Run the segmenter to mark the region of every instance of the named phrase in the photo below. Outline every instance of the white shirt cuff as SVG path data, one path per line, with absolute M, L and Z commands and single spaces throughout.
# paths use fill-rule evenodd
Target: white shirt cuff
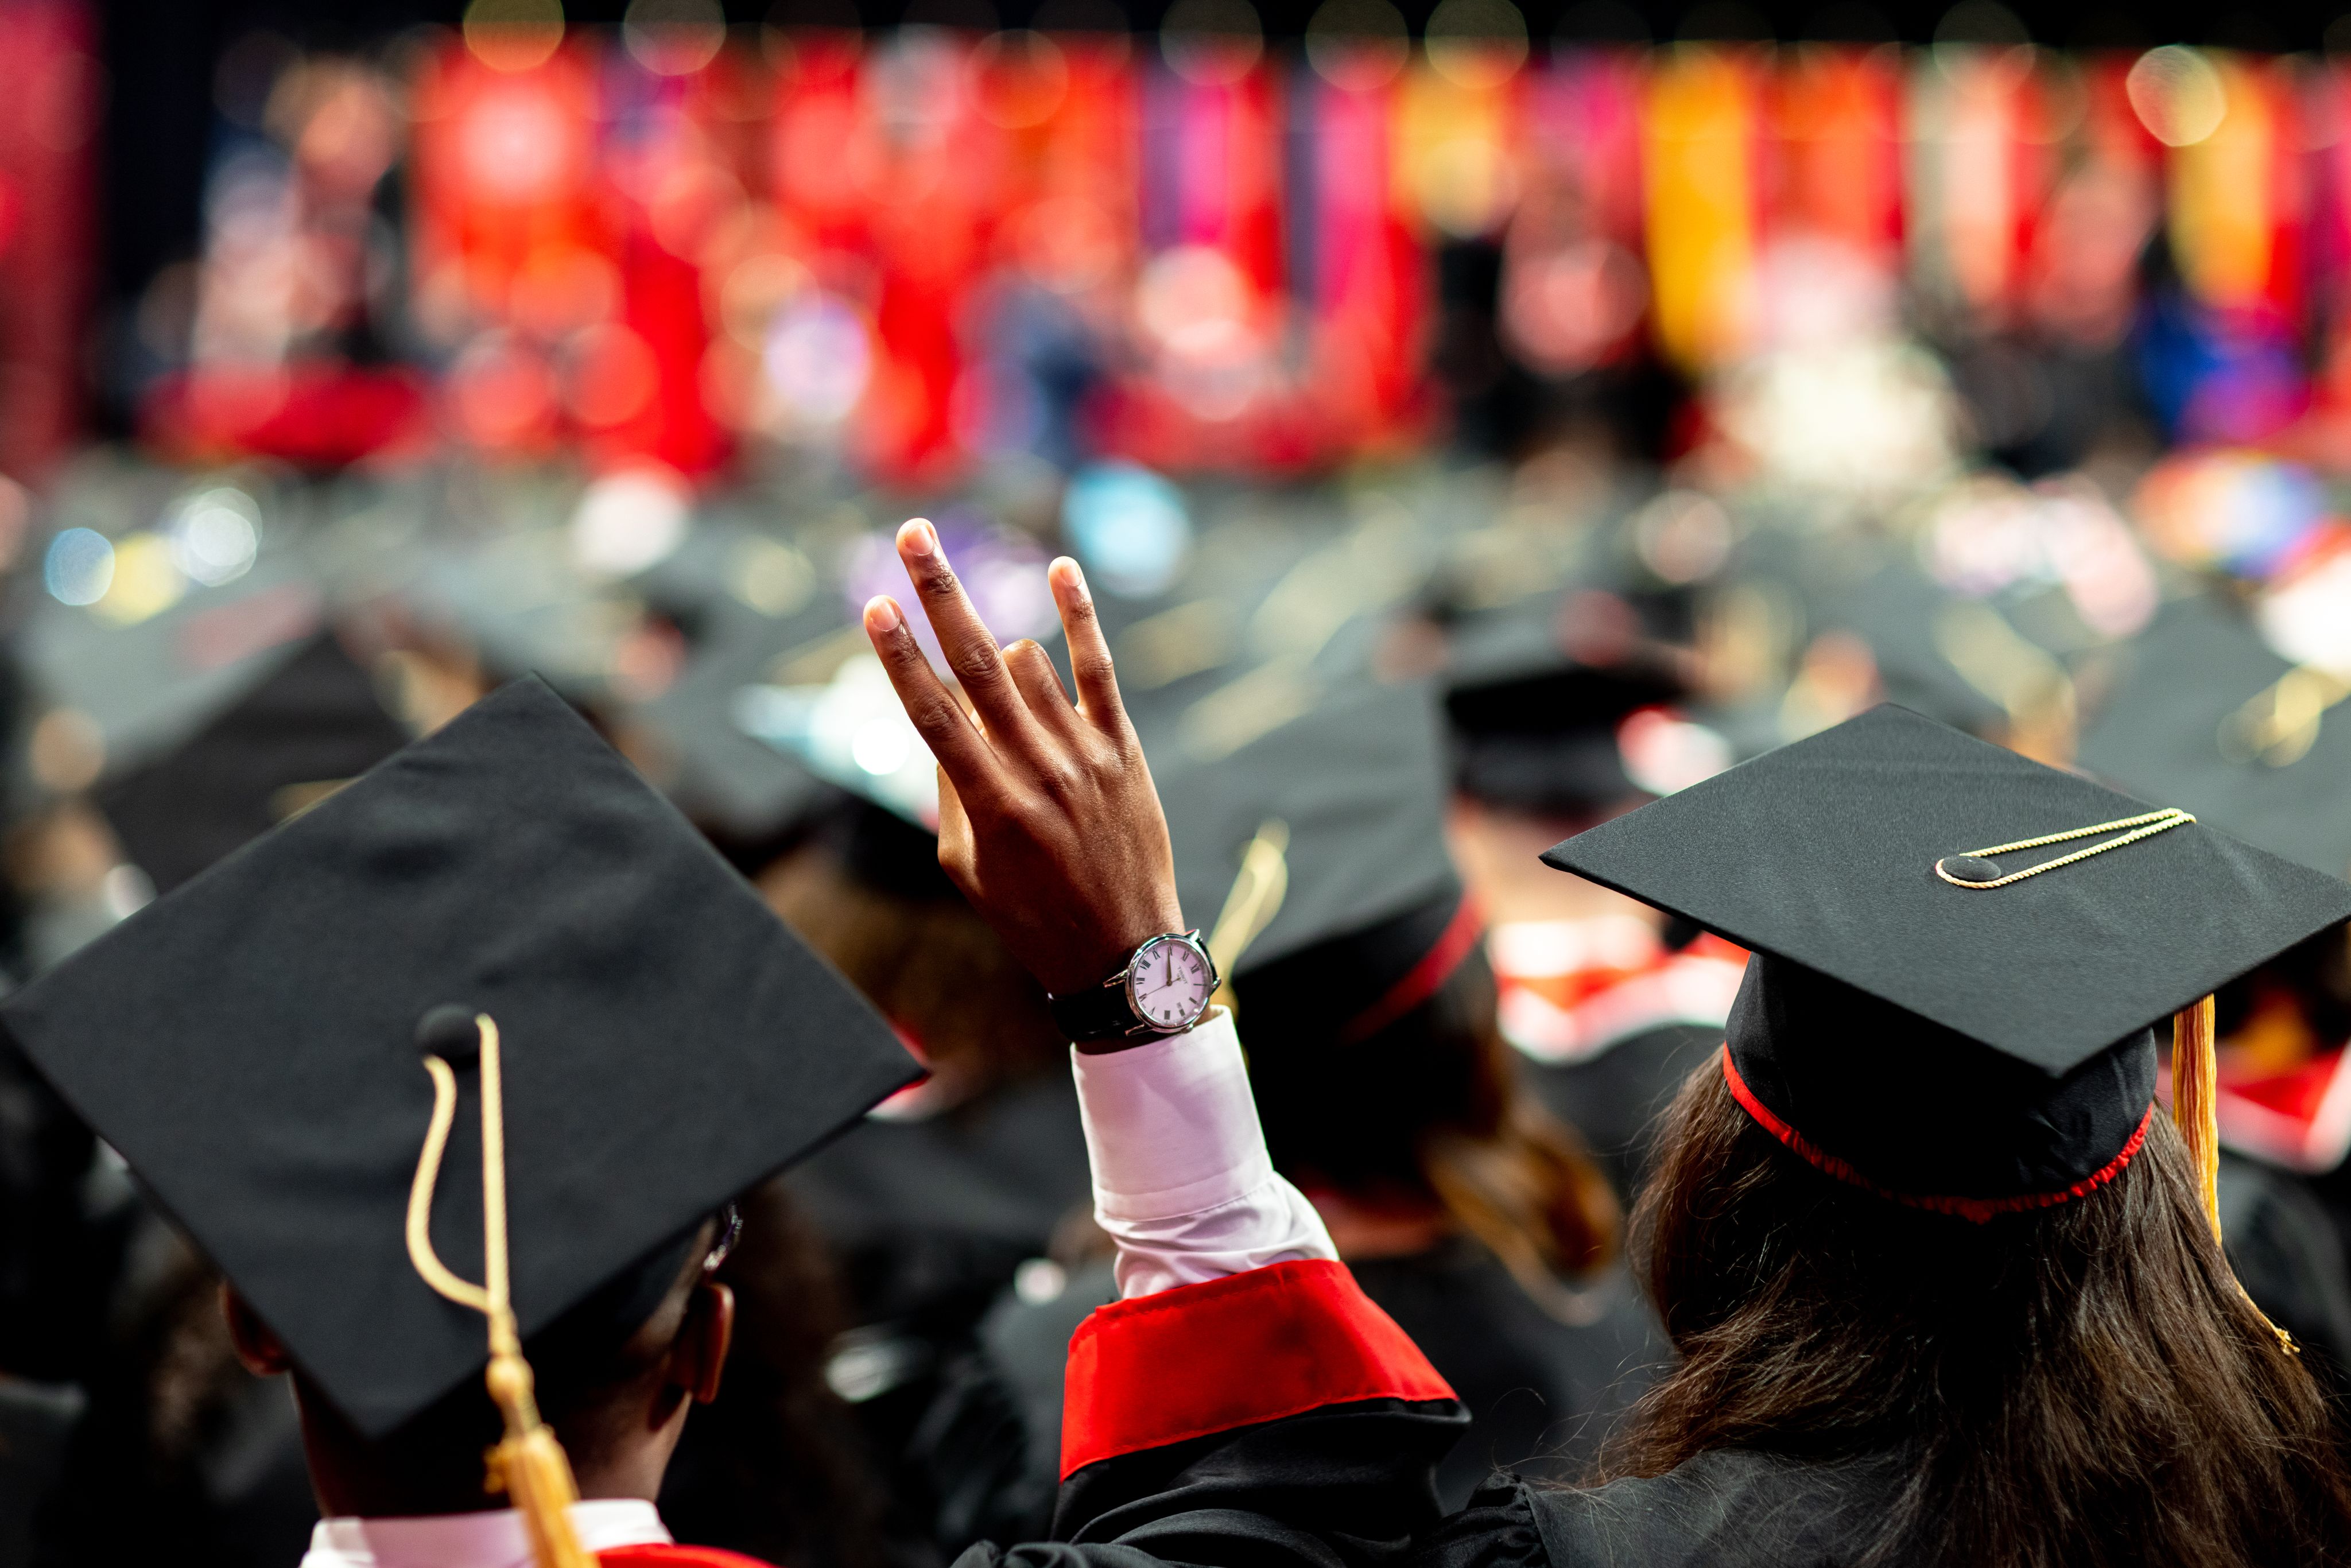
M 1189 1030 L 1117 1052 L 1071 1054 L 1092 1167 L 1097 1219 L 1117 1246 L 1115 1271 L 1123 1297 L 1141 1296 L 1280 1262 L 1336 1257 L 1322 1220 L 1305 1198 L 1270 1166 L 1231 1015 L 1218 1008 Z

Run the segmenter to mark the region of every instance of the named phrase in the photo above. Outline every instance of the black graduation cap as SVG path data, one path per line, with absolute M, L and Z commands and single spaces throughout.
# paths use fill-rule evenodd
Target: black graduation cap
M 2130 667 L 2083 737 L 2078 759 L 2087 770 L 2125 789 L 2162 794 L 2210 824 L 2261 848 L 2334 875 L 2351 874 L 2351 702 L 2345 702 L 2346 684 L 2324 673 L 2296 666 L 2273 651 L 2240 609 L 2199 597 L 2170 603 L 2128 650 Z
M 1445 782 L 1443 740 L 1433 693 L 1425 684 L 1361 684 L 1218 762 L 1190 762 L 1173 744 L 1153 761 L 1170 830 L 1185 917 L 1203 928 L 1255 1037 L 1270 1045 L 1286 1030 L 1266 1023 L 1283 998 L 1312 994 L 1318 1031 L 1371 1026 L 1383 1001 L 1440 946 L 1459 946 L 1464 893 L 1444 841 Z
M 810 815 L 828 804 L 831 791 L 802 760 L 744 730 L 737 698 L 745 687 L 766 683 L 809 648 L 827 646 L 858 626 L 847 600 L 798 547 L 749 528 L 705 521 L 696 526 L 673 553 L 629 581 L 652 613 L 682 631 L 687 649 L 684 665 L 664 690 L 630 704 L 630 718 L 647 732 L 673 766 L 664 789 L 691 819 L 727 848 L 754 855 L 768 852 L 799 831 Z
M 411 739 L 408 730 L 383 708 L 371 676 L 346 653 L 332 632 L 322 632 L 286 651 L 257 684 L 191 737 L 161 755 L 101 782 L 93 794 L 131 861 L 144 871 L 159 892 L 169 892 L 249 841 L 382 760 Z
M 0 1022 L 221 1268 L 329 1398 L 367 1435 L 383 1435 L 481 1371 L 486 1356 L 482 1318 L 434 1293 L 412 1265 L 402 1225 L 435 1095 L 417 1044 L 421 1023 L 454 1006 L 490 1016 L 501 1036 L 513 1296 L 522 1334 L 533 1334 L 695 1228 L 724 1203 L 820 1143 L 917 1074 L 885 1023 L 776 919 L 754 891 L 545 684 L 518 680 L 121 925 L 0 1009 Z M 465 1082 L 433 1211 L 433 1249 L 461 1276 L 481 1280 L 484 1209 L 475 1087 Z
M 1619 724 L 1638 709 L 1677 701 L 1687 687 L 1666 661 L 1650 651 L 1630 651 L 1622 660 L 1596 661 L 1575 657 L 1561 646 L 1552 612 L 1500 615 L 1457 633 L 1447 671 L 1444 706 L 1451 738 L 1454 783 L 1463 793 L 1495 805 L 1548 814 L 1570 815 L 1610 806 L 1644 792 L 1627 775 L 1616 736 Z
M 1906 1201 L 1972 1216 L 2063 1200 L 2119 1169 L 2150 1115 L 2156 1060 L 2152 1025 L 2351 912 L 2351 885 L 2244 845 L 2205 826 L 1886 705 L 1585 832 L 1547 852 L 1545 861 L 1691 920 L 1754 951 L 1728 1031 L 1725 1076 L 1756 1119 L 1814 1164 Z

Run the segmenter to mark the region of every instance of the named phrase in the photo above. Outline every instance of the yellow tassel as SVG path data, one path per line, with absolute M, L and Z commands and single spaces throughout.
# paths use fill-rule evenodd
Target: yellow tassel
M 507 1495 L 522 1517 L 538 1568 L 596 1568 L 596 1562 L 581 1546 L 568 1511 L 578 1499 L 576 1482 L 560 1443 L 536 1409 L 534 1375 L 524 1358 L 510 1295 L 500 1048 L 497 1028 L 486 1013 L 476 1017 L 481 1082 L 486 1284 L 476 1286 L 455 1276 L 439 1260 L 429 1239 L 432 1199 L 457 1102 L 455 1072 L 444 1058 L 427 1054 L 424 1062 L 436 1092 L 434 1108 L 411 1191 L 405 1235 L 413 1264 L 428 1285 L 449 1300 L 486 1314 L 490 1359 L 485 1375 L 487 1392 L 501 1414 L 506 1436 L 486 1455 L 486 1490 Z
M 2214 1040 L 2216 999 L 2209 995 L 2175 1014 L 2172 1056 L 2172 1116 L 2193 1165 L 2202 1205 L 2217 1245 L 2223 1241 L 2218 1202 L 2219 1137 L 2217 1123 L 2217 1061 Z M 2274 1325 L 2247 1294 L 2246 1301 L 2290 1354 L 2300 1352 L 2289 1333 Z
M 2222 1239 L 2217 1193 L 2219 1146 L 2217 1124 L 2217 1065 L 2213 1040 L 2215 1001 L 2210 995 L 2175 1015 L 2172 1057 L 2172 1115 L 2196 1172 L 2202 1204 L 2216 1241 Z
M 504 1352 L 493 1355 L 485 1381 L 506 1422 L 507 1435 L 488 1454 L 488 1490 L 505 1492 L 522 1516 L 538 1568 L 595 1568 L 594 1561 L 580 1544 L 567 1510 L 578 1500 L 576 1483 L 561 1445 L 536 1411 L 532 1371 L 518 1353 Z

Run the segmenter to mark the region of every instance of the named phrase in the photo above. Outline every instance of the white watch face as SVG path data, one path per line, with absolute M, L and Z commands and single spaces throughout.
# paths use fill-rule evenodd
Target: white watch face
M 1152 1024 L 1172 1030 L 1190 1023 L 1205 1008 L 1211 993 L 1207 966 L 1199 952 L 1186 942 L 1161 940 L 1146 944 L 1135 958 L 1129 977 L 1129 992 L 1139 1017 Z

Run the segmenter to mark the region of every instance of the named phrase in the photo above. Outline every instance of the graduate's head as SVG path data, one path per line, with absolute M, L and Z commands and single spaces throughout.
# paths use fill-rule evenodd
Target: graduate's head
M 580 1443 L 590 1485 L 638 1486 L 687 1404 L 714 1386 L 730 1318 L 725 1293 L 703 1277 L 712 1214 L 836 1133 L 915 1073 L 886 1027 L 628 765 L 541 683 L 516 683 L 132 917 L 0 1007 L 5 1030 L 227 1279 L 238 1337 L 256 1364 L 296 1372 L 317 1453 L 374 1458 L 381 1491 L 360 1490 L 363 1465 L 332 1467 L 344 1498 L 429 1508 L 483 1504 L 479 1424 L 496 1396 L 508 1437 L 538 1477 L 559 1468 L 528 1396 Z M 446 1462 L 424 1457 L 435 1435 L 455 1442 Z M 463 1499 L 442 1479 L 471 1473 Z
M 1460 1226 L 1484 1241 L 1541 1297 L 1552 1293 L 1554 1276 L 1583 1274 L 1615 1256 L 1620 1215 L 1608 1183 L 1571 1132 L 1544 1112 L 1518 1079 L 1514 1056 L 1498 1030 L 1496 980 L 1483 953 L 1484 924 L 1458 883 L 1398 915 L 1312 945 L 1239 975 L 1232 985 L 1255 1093 L 1275 1165 L 1311 1191 L 1332 1187 L 1353 1203 L 1377 1206 L 1383 1198 L 1435 1201 Z
M 723 1216 L 695 1227 L 690 1235 L 624 1271 L 525 1343 L 540 1413 L 562 1442 L 583 1497 L 654 1497 L 692 1406 L 716 1399 L 736 1320 L 733 1292 L 713 1277 L 727 1249 L 732 1217 Z M 320 1510 L 330 1516 L 390 1516 L 458 1512 L 505 1505 L 484 1487 L 484 1455 L 502 1436 L 502 1417 L 477 1380 L 470 1380 L 386 1434 L 364 1433 L 298 1365 L 283 1343 L 232 1285 L 223 1285 L 222 1304 L 240 1361 L 256 1375 L 290 1375 L 302 1416 L 306 1453 Z
M 851 798 L 827 815 L 808 841 L 759 873 L 758 885 L 776 912 L 860 990 L 921 1051 L 945 1097 L 962 1099 L 1001 1078 L 1064 1069 L 1066 1048 L 1036 983 L 938 866 L 936 835 L 872 801 Z
M 1693 1073 L 1667 1113 L 1630 1228 L 1635 1267 L 1681 1359 L 1636 1410 L 1604 1462 L 1610 1474 L 1657 1474 L 1711 1448 L 1745 1448 L 1808 1458 L 1893 1454 L 1908 1481 L 1884 1527 L 1885 1561 L 1933 1565 L 2340 1561 L 2351 1552 L 2351 1481 L 2335 1448 L 2333 1418 L 2315 1381 L 2241 1291 L 2215 1239 L 2186 1145 L 2168 1117 L 2156 1116 L 2134 1155 L 2110 1180 L 2065 1203 L 2004 1212 L 1982 1221 L 1906 1206 L 1823 1172 L 1782 1144 L 1740 1103 L 1716 1063 Z
M 2210 990 L 2351 912 L 2350 886 L 1897 709 L 1881 708 L 1562 843 L 1544 858 L 1708 927 L 1754 950 L 1721 1048 L 1686 1084 L 1661 1128 L 1633 1225 L 1635 1258 L 1682 1360 L 1644 1405 L 1613 1462 L 1648 1474 L 1712 1448 L 1751 1447 L 1802 1456 L 1893 1455 L 1907 1469 L 1881 1546 L 1884 1560 L 1927 1563 L 2332 1560 L 2351 1543 L 2351 1493 L 2315 1382 L 2237 1285 L 2220 1247 L 2212 1189 Z M 2159 1038 L 2173 1043 L 2173 1104 L 2158 1103 Z

